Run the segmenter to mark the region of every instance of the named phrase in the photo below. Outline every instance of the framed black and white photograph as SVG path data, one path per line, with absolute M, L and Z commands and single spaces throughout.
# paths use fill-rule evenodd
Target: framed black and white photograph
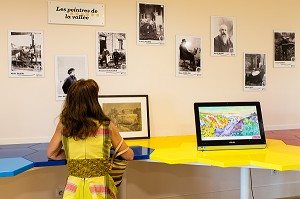
M 255 53 L 244 53 L 244 90 L 247 91 L 262 91 L 266 89 L 266 72 L 267 64 L 266 62 L 267 58 L 267 54 Z
M 67 94 L 67 92 L 69 88 L 72 84 L 73 83 L 80 79 L 88 79 L 88 73 L 87 56 L 85 55 L 59 55 L 55 56 L 55 67 L 56 71 L 55 75 L 56 83 L 56 100 L 64 100 Z
M 274 30 L 274 67 L 284 67 L 288 68 L 295 67 L 296 63 L 295 54 L 296 56 L 295 49 L 295 32 L 291 31 L 282 31 Z
M 201 38 L 196 36 L 186 36 L 176 35 L 176 76 L 187 77 L 192 77 L 201 76 L 202 74 L 202 62 L 201 49 L 202 51 L 201 44 Z
M 125 139 L 135 139 L 150 138 L 149 112 L 148 103 L 148 95 L 99 95 L 99 102 L 104 112 L 112 121 L 116 125 L 120 132 L 121 136 Z
M 127 46 L 126 33 L 122 32 L 115 32 L 97 31 L 96 34 L 96 60 L 97 65 L 96 67 L 97 75 L 127 75 Z
M 142 45 L 161 45 L 165 43 L 165 7 L 163 4 L 151 3 L 137 2 L 137 44 Z
M 43 31 L 8 31 L 8 48 L 9 70 L 9 77 L 44 77 L 44 73 L 45 71 L 44 66 L 43 43 Z
M 211 56 L 235 56 L 236 54 L 236 21 L 235 17 L 219 16 L 211 16 Z

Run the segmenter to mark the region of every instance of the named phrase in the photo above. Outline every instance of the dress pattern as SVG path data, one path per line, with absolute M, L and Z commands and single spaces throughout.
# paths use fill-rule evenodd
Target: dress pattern
M 63 199 L 117 199 L 117 189 L 112 178 L 108 173 L 110 169 L 109 160 L 110 156 L 111 140 L 111 127 L 102 125 L 99 128 L 95 137 L 89 137 L 84 140 L 75 140 L 71 137 L 67 138 L 63 136 L 62 138 L 63 144 L 65 150 L 69 174 L 65 188 Z

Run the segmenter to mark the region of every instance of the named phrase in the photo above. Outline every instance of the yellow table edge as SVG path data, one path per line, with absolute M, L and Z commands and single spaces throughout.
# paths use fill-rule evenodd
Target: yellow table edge
M 128 140 L 126 141 L 129 146 L 137 145 L 155 149 L 150 155 L 150 160 L 168 164 L 198 164 L 222 167 L 242 167 L 246 166 L 278 170 L 280 171 L 295 170 L 300 170 L 300 147 L 296 146 L 286 145 L 282 140 L 277 140 L 267 139 L 267 148 L 263 149 L 254 149 L 232 150 L 206 151 L 205 152 L 197 151 L 196 136 L 194 135 L 188 135 L 184 136 L 175 136 L 155 137 L 147 139 L 133 140 Z

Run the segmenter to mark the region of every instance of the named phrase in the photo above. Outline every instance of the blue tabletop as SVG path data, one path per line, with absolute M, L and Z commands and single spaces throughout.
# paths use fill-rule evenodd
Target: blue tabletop
M 32 162 L 25 159 L 21 157 L 16 157 L 18 158 L 6 158 L 0 159 L 0 177 L 5 177 L 14 176 L 27 170 L 33 168 L 33 164 L 34 165 Z
M 30 143 L 26 144 L 18 144 L 4 145 L 0 145 L 0 177 L 5 177 L 14 176 L 18 174 L 34 167 L 57 166 L 66 164 L 66 160 L 49 160 L 47 156 L 47 148 L 49 143 Z M 139 146 L 129 146 L 134 152 L 134 160 L 138 160 L 149 159 L 150 154 L 155 150 L 150 148 Z M 110 152 L 113 153 L 113 151 Z

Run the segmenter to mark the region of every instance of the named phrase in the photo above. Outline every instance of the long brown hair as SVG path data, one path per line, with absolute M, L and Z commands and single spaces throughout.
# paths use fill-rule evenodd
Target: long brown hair
M 73 137 L 75 140 L 84 139 L 91 136 L 95 136 L 100 124 L 108 125 L 110 120 L 104 113 L 98 101 L 98 97 L 99 87 L 95 81 L 91 79 L 86 80 L 80 79 L 71 85 L 68 91 L 60 117 L 62 123 L 64 127 L 62 134 L 67 137 Z

